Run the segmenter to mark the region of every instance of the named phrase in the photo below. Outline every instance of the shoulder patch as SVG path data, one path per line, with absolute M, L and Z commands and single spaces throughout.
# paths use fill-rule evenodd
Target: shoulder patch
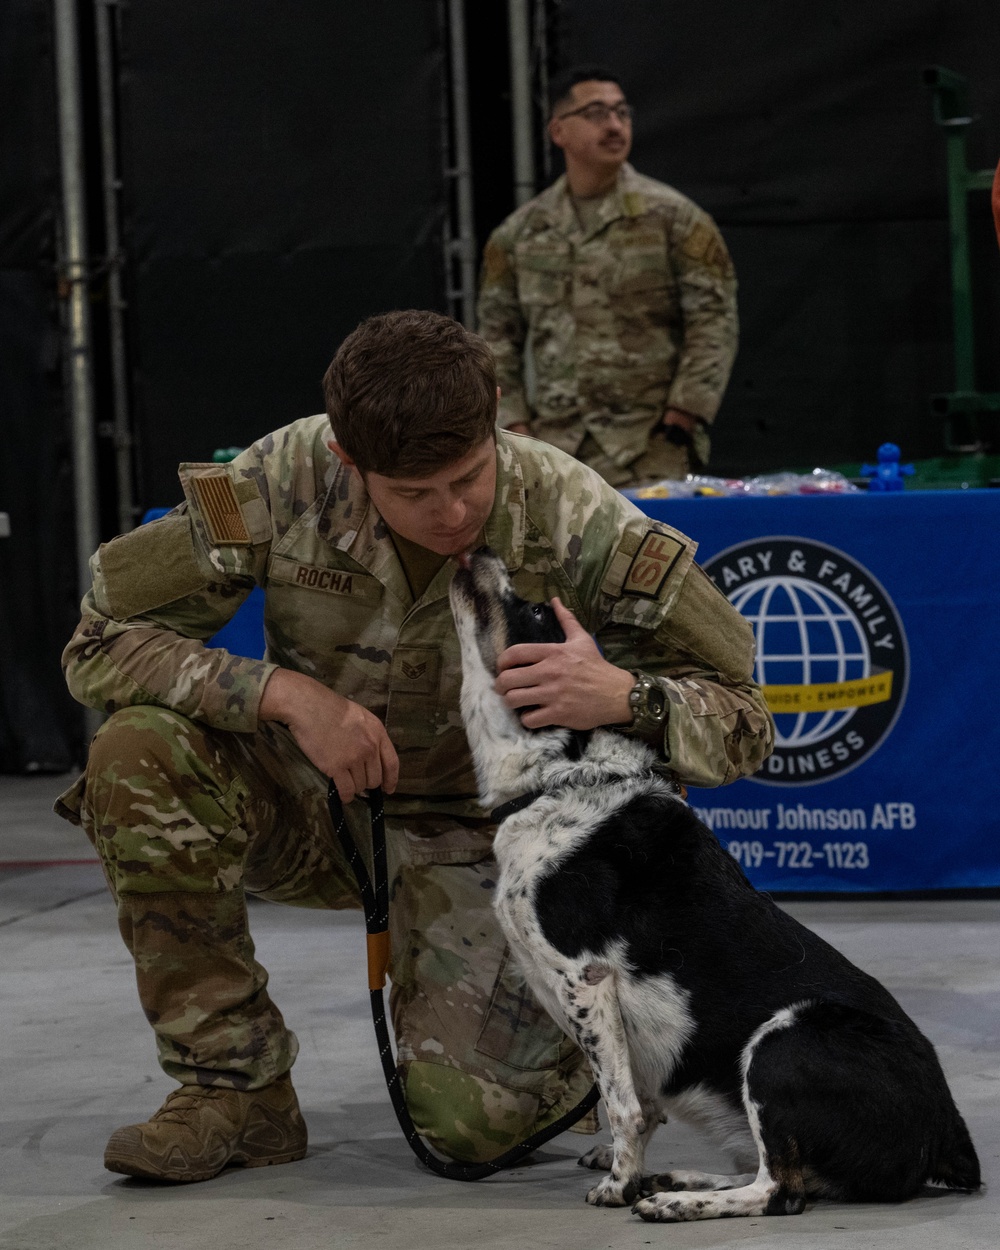
M 697 221 L 685 240 L 682 249 L 685 255 L 695 260 L 701 260 L 706 258 L 714 242 L 713 232 L 705 222 Z
M 227 472 L 192 475 L 191 487 L 195 495 L 213 545 L 251 545 L 251 537 L 243 517 L 233 481 Z
M 702 264 L 708 271 L 722 277 L 732 277 L 733 268 L 730 256 L 720 236 L 707 222 L 698 220 L 685 240 L 681 250 L 687 257 Z
M 657 599 L 664 583 L 686 548 L 684 543 L 670 535 L 650 530 L 645 536 L 632 560 L 622 586 L 622 594 Z
M 507 252 L 497 243 L 491 240 L 487 244 L 484 250 L 481 280 L 485 286 L 503 280 L 511 271 L 511 265 Z

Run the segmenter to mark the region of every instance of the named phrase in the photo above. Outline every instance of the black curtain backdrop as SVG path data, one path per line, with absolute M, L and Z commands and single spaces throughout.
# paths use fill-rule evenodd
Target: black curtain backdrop
M 731 247 L 740 283 L 741 349 L 716 429 L 713 471 L 738 473 L 870 459 L 887 438 L 900 443 L 905 457 L 938 456 L 942 451 L 941 421 L 928 413 L 929 395 L 953 388 L 944 136 L 932 119 L 931 93 L 921 84 L 924 66 L 940 64 L 968 77 L 975 123 L 967 132 L 971 168 L 993 167 L 1000 155 L 1000 7 L 995 0 L 772 0 L 767 5 L 720 0 L 626 0 L 612 7 L 599 0 L 564 0 L 556 54 L 561 65 L 596 61 L 620 72 L 637 111 L 632 161 L 640 171 L 674 185 L 714 215 Z M 988 210 L 987 191 L 971 199 L 980 389 L 1000 389 L 1000 262 Z
M 70 463 L 62 402 L 54 237 L 58 184 L 52 41 L 48 6 L 29 0 L 7 0 L 0 8 L 0 432 L 0 510 L 10 513 L 11 537 L 0 539 L 0 772 L 63 771 L 71 765 L 80 717 L 62 682 L 58 659 L 76 616 L 76 581 Z
M 177 462 L 210 459 L 215 448 L 246 444 L 270 430 L 323 408 L 320 380 L 338 343 L 364 316 L 398 307 L 442 307 L 444 272 L 440 239 L 445 199 L 441 150 L 443 39 L 437 0 L 376 0 L 363 4 L 332 4 L 325 0 L 172 0 L 147 0 L 124 9 L 121 45 L 122 172 L 125 189 L 125 244 L 130 259 L 135 408 L 140 448 L 140 502 L 149 507 L 178 501 Z
M 869 458 L 886 437 L 900 442 L 905 458 L 940 454 L 942 438 L 927 397 L 953 386 L 943 133 L 935 125 L 920 71 L 936 63 L 967 75 L 976 123 L 968 131 L 971 166 L 992 166 L 1000 152 L 1000 7 L 995 0 L 777 0 L 758 6 L 735 0 L 550 0 L 553 61 L 599 60 L 620 69 L 637 107 L 636 167 L 677 186 L 715 215 L 731 245 L 741 283 L 742 346 L 717 429 L 715 470 L 743 473 Z M 146 0 L 120 8 L 119 91 L 130 372 L 138 448 L 138 498 L 143 507 L 177 502 L 177 461 L 204 459 L 322 407 L 320 378 L 338 342 L 366 315 L 397 306 L 444 307 L 442 109 L 446 75 L 441 0 L 372 0 L 364 5 L 305 0 Z M 13 537 L 0 540 L 0 771 L 67 768 L 81 754 L 80 717 L 64 689 L 57 660 L 77 616 L 72 494 L 57 290 L 58 155 L 50 4 L 9 0 L 0 9 L 0 505 L 12 517 Z M 478 225 L 482 235 L 510 209 L 503 22 L 489 23 L 468 0 Z M 1000 389 L 1000 265 L 984 192 L 972 205 L 981 388 Z M 80 0 L 92 248 L 99 268 L 102 236 L 90 0 Z M 106 301 L 100 273 L 93 280 L 99 420 L 109 420 Z M 97 432 L 105 537 L 116 527 L 110 438 Z

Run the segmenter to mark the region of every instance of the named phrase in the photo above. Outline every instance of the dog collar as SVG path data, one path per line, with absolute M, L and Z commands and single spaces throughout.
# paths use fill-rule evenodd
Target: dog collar
M 505 819 L 529 806 L 544 794 L 545 790 L 536 790 L 519 796 L 493 809 L 490 813 L 490 822 L 498 825 Z
M 526 808 L 547 793 L 555 792 L 539 789 L 521 795 L 491 810 L 490 815 L 491 823 L 498 825 L 508 817 Z M 652 765 L 648 775 L 659 777 L 669 782 L 681 800 L 686 801 L 688 793 L 687 788 L 680 784 L 664 763 Z M 611 784 L 632 779 L 632 774 L 610 774 L 602 779 L 602 784 Z
M 544 794 L 545 790 L 537 790 L 519 796 L 492 810 L 490 814 L 491 823 L 496 824 L 527 807 Z M 592 730 L 572 730 L 567 745 L 567 758 L 574 762 L 581 759 L 589 743 Z

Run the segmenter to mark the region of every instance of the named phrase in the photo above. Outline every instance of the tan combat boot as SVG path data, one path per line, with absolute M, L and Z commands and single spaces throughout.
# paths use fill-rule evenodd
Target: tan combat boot
M 104 1160 L 107 1170 L 133 1176 L 179 1183 L 202 1181 L 215 1176 L 227 1166 L 255 1167 L 289 1162 L 305 1157 L 308 1133 L 288 1074 L 269 1086 L 248 1093 L 220 1087 L 185 1085 L 169 1094 L 163 1106 L 146 1122 L 116 1129 L 107 1144 Z

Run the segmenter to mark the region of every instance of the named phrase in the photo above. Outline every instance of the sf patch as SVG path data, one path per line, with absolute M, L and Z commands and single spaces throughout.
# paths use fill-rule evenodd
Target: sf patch
M 622 587 L 622 594 L 654 599 L 658 598 L 664 584 L 685 548 L 685 544 L 670 535 L 652 531 L 644 537 L 630 565 Z

